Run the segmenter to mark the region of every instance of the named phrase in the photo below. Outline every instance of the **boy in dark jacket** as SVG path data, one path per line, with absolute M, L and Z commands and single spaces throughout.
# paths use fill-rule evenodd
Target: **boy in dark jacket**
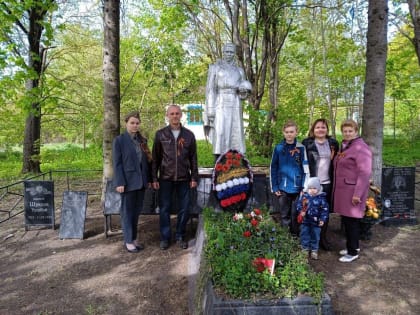
M 309 177 L 309 170 L 305 147 L 296 140 L 298 128 L 294 121 L 288 121 L 283 128 L 283 132 L 284 138 L 274 149 L 270 166 L 270 178 L 271 190 L 273 194 L 273 205 L 274 203 L 273 219 L 280 222 L 283 227 L 289 227 L 292 234 L 297 235 L 296 215 L 292 211 L 292 206 L 299 194 L 305 186 L 304 183 Z
M 297 203 L 298 222 L 301 223 L 300 239 L 302 250 L 307 253 L 310 251 L 311 258 L 317 260 L 318 258 L 318 253 L 321 228 L 328 219 L 329 213 L 329 208 L 325 193 L 324 193 L 318 177 L 311 177 L 308 181 L 307 188 L 303 195 L 299 199 Z

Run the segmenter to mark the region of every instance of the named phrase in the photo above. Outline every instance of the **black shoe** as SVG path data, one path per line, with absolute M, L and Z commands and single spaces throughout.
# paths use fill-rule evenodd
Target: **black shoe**
M 137 250 L 140 251 L 145 249 L 143 248 L 145 248 L 143 244 L 139 243 L 140 244 L 135 245 Z
M 167 250 L 169 247 L 169 241 L 165 240 L 163 241 L 161 241 L 160 244 L 160 249 L 163 250 Z
M 182 249 L 187 249 L 188 247 L 188 243 L 185 241 L 181 239 L 177 240 L 177 242 L 178 246 Z

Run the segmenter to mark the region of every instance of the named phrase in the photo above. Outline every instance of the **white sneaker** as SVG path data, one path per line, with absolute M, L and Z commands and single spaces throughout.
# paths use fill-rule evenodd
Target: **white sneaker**
M 355 260 L 360 256 L 358 255 L 353 256 L 349 255 L 345 255 L 339 258 L 340 263 L 341 262 L 351 262 Z
M 348 253 L 347 249 L 342 249 L 344 250 L 340 250 L 339 253 L 341 256 L 347 255 Z M 360 248 L 359 248 L 357 249 L 356 249 L 358 253 L 360 252 Z

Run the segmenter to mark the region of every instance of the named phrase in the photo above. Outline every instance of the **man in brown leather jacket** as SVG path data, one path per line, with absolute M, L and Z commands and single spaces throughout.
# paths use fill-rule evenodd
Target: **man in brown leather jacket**
M 188 244 L 185 238 L 186 231 L 186 227 L 189 217 L 190 189 L 197 187 L 198 175 L 197 155 L 196 140 L 194 134 L 189 130 L 181 125 L 180 121 L 182 116 L 181 108 L 176 105 L 170 105 L 167 110 L 166 115 L 169 125 L 157 131 L 155 137 L 152 153 L 153 157 L 152 168 L 153 188 L 159 191 L 160 225 L 160 249 L 165 250 L 169 247 L 171 240 L 171 235 L 170 214 L 172 206 L 172 196 L 174 191 L 176 192 L 179 205 L 175 238 L 178 245 L 183 249 L 188 248 Z

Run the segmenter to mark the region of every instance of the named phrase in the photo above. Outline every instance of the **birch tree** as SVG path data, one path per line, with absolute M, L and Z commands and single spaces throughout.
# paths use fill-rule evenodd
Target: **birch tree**
M 386 70 L 387 48 L 388 1 L 387 0 L 370 0 L 368 10 L 368 25 L 367 38 L 366 61 L 366 71 L 364 93 L 362 128 L 362 136 L 370 146 L 373 152 L 373 179 L 376 185 L 381 185 L 383 136 L 384 116 L 385 78 Z
M 420 0 L 408 0 L 409 10 L 414 30 L 414 37 L 410 39 L 414 46 L 418 61 L 419 67 L 420 65 Z
M 103 71 L 103 86 L 104 110 L 103 133 L 103 186 L 105 190 L 107 180 L 111 179 L 113 175 L 112 160 L 112 141 L 120 133 L 120 50 L 119 46 L 120 38 L 120 0 L 104 0 L 104 13 L 103 17 L 104 25 Z

